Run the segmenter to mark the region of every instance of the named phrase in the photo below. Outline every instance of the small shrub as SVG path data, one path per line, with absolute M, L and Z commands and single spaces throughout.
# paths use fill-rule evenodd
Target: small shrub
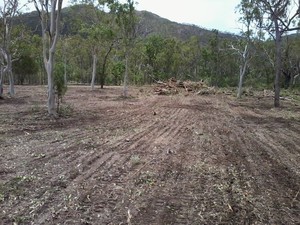
M 62 64 L 57 64 L 54 70 L 54 81 L 55 91 L 57 98 L 57 113 L 61 112 L 60 111 L 60 104 L 62 103 L 62 99 L 65 94 L 67 90 L 67 84 L 65 83 L 64 74 L 64 65 Z

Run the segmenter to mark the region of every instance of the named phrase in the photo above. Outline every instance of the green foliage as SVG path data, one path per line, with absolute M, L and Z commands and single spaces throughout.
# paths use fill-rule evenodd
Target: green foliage
M 118 62 L 113 63 L 111 70 L 111 74 L 112 74 L 111 80 L 112 84 L 116 85 L 120 85 L 121 84 L 123 75 L 125 71 L 125 66 L 123 62 L 118 61 Z
M 113 0 L 99 2 L 109 7 L 111 12 L 107 14 L 103 9 L 89 4 L 75 5 L 63 11 L 63 35 L 57 46 L 56 62 L 62 62 L 55 67 L 58 84 L 57 94 L 64 96 L 64 86 L 59 85 L 63 82 L 64 66 L 66 62 L 67 68 L 68 81 L 86 84 L 90 82 L 92 69 L 92 55 L 96 50 L 98 59 L 97 75 L 101 74 L 105 60 L 107 70 L 105 80 L 108 85 L 119 85 L 123 82 L 122 78 L 125 72 L 125 45 L 133 38 L 138 37 L 130 44 L 129 70 L 131 74 L 130 81 L 136 84 L 151 83 L 156 80 L 165 80 L 171 77 L 184 80 L 205 80 L 211 85 L 222 87 L 237 86 L 239 73 L 240 57 L 230 49 L 230 45 L 239 46 L 239 41 L 234 35 L 221 33 L 216 30 L 210 31 L 194 26 L 177 24 L 161 18 L 149 12 L 141 12 L 133 11 L 134 1 L 121 1 L 126 4 Z M 244 37 L 249 36 L 253 39 L 253 57 L 246 72 L 245 81 L 246 86 L 266 88 L 272 88 L 274 80 L 274 68 L 275 54 L 273 41 L 261 40 L 263 30 L 259 29 L 259 34 L 251 30 L 245 30 Z M 17 80 L 25 78 L 24 83 L 43 83 L 45 79 L 43 65 L 41 46 L 41 37 L 29 35 L 30 41 L 15 43 L 16 49 L 20 50 L 17 55 L 20 60 L 14 62 L 13 67 Z M 284 56 L 283 63 L 286 71 L 292 69 L 299 63 L 300 39 L 296 34 L 286 43 L 283 39 Z M 247 22 L 252 20 L 252 14 L 259 16 L 257 9 L 245 8 Z M 243 4 L 251 4 L 255 1 L 242 0 Z M 113 47 L 108 57 L 105 56 L 113 43 Z M 139 20 L 138 29 L 132 26 Z M 96 83 L 100 81 L 103 77 L 97 76 Z M 33 31 L 37 27 L 31 20 Z M 14 35 L 18 36 L 22 33 L 16 31 Z M 33 14 L 23 16 L 33 18 Z M 296 80 L 295 85 L 299 85 L 300 81 Z M 280 82 L 285 83 L 284 78 Z M 293 76 L 297 74 L 293 72 Z
M 38 65 L 36 61 L 31 55 L 27 54 L 22 54 L 18 59 L 18 60 L 14 62 L 13 67 L 13 71 L 15 74 L 16 83 L 21 85 L 25 83 L 34 83 L 34 79 L 35 81 L 37 78 L 38 69 Z
M 67 84 L 65 83 L 64 72 L 64 64 L 60 63 L 56 63 L 55 65 L 54 72 L 54 84 L 55 90 L 57 97 L 57 112 L 59 112 L 59 108 L 60 104 L 62 101 L 62 99 L 65 94 L 67 90 Z

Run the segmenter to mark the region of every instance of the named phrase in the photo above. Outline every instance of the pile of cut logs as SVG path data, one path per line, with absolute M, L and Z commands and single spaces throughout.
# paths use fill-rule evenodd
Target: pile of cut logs
M 210 89 L 205 83 L 204 81 L 195 82 L 191 81 L 182 81 L 178 80 L 175 78 L 171 78 L 166 82 L 158 81 L 155 86 L 154 89 L 155 93 L 159 95 L 168 95 L 177 94 L 183 91 L 188 92 L 192 92 L 198 94 L 202 94 L 202 91 Z M 206 93 L 207 92 L 203 93 L 206 94 Z

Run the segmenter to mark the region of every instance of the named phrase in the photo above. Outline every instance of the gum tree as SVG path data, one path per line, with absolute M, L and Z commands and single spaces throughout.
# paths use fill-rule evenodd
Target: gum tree
M 120 37 L 123 43 L 125 55 L 125 71 L 123 85 L 124 83 L 123 94 L 126 98 L 128 95 L 128 87 L 129 67 L 129 60 L 131 52 L 132 48 L 133 50 L 134 41 L 136 38 L 136 29 L 137 19 L 135 11 L 135 6 L 134 8 L 135 2 L 132 0 L 128 0 L 124 3 L 121 3 L 117 1 L 111 0 L 99 0 L 100 5 L 107 5 L 112 13 L 117 16 L 116 17 L 116 22 L 120 30 L 121 37 Z
M 56 115 L 55 102 L 55 91 L 54 76 L 53 74 L 55 62 L 54 59 L 56 48 L 59 36 L 59 26 L 62 6 L 63 0 L 34 0 L 34 4 L 37 11 L 39 15 L 40 20 L 42 29 L 43 55 L 44 66 L 47 74 L 48 86 L 48 101 L 47 99 L 48 114 L 51 116 Z
M 300 30 L 300 26 L 299 21 L 300 10 L 299 6 L 300 1 L 297 2 L 292 0 L 242 0 L 240 6 L 243 11 L 251 12 L 251 21 L 255 24 L 258 29 L 262 29 L 268 32 L 270 36 L 274 39 L 275 45 L 275 80 L 274 85 L 275 91 L 274 106 L 279 108 L 280 104 L 280 83 L 279 83 L 282 70 L 282 37 L 283 35 L 293 31 Z M 250 16 L 245 14 L 244 14 L 244 16 Z
M 3 0 L 3 6 L 0 6 L 0 17 L 1 21 L 0 28 L 1 35 L 0 40 L 1 38 L 0 55 L 1 63 L 0 68 L 1 66 L 0 77 L 0 97 L 2 97 L 3 87 L 3 81 L 4 75 L 8 75 L 9 83 L 9 92 L 12 97 L 15 93 L 14 86 L 14 81 L 12 71 L 13 54 L 12 49 L 12 39 L 13 21 L 13 17 L 14 17 L 18 14 L 18 10 L 19 4 L 18 0 Z

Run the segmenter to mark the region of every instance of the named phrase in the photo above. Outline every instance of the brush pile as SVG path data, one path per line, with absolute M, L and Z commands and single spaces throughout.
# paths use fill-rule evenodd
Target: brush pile
M 172 95 L 184 92 L 188 93 L 203 94 L 214 94 L 215 92 L 214 88 L 208 87 L 203 80 L 197 82 L 189 81 L 185 81 L 177 80 L 176 78 L 172 77 L 166 82 L 159 81 L 155 84 L 154 88 L 154 92 L 159 95 Z

